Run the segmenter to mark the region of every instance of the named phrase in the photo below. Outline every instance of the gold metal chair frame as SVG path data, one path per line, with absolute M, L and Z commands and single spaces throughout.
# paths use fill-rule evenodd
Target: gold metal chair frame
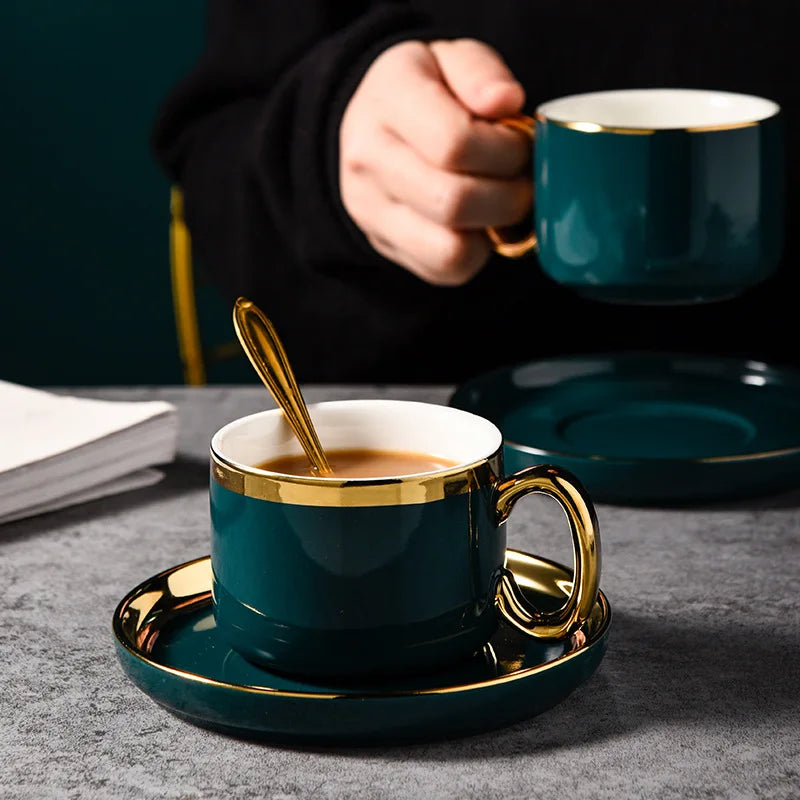
M 197 313 L 191 243 L 190 235 L 184 219 L 183 195 L 179 188 L 172 186 L 170 198 L 170 267 L 173 303 L 179 354 L 183 369 L 184 381 L 187 385 L 204 385 L 207 379 L 206 368 Z
M 205 385 L 207 381 L 207 366 L 220 362 L 243 356 L 242 348 L 235 338 L 213 346 L 204 346 L 201 334 L 198 311 L 191 237 L 185 221 L 183 195 L 179 187 L 175 186 L 170 189 L 170 267 L 173 303 L 178 347 L 185 385 Z

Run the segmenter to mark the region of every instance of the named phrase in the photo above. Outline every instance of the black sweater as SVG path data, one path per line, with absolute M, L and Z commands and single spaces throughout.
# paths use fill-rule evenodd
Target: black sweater
M 413 2 L 342 2 L 330 0 L 209 0 L 206 49 L 198 65 L 166 98 L 153 132 L 154 154 L 171 180 L 182 186 L 197 261 L 231 302 L 240 293 L 251 298 L 275 321 L 301 381 L 456 382 L 494 366 L 558 354 L 643 349 L 736 355 L 799 365 L 800 342 L 791 322 L 799 313 L 798 244 L 793 234 L 798 205 L 800 81 L 796 50 L 800 44 L 800 4 L 795 0 L 681 0 L 658 4 L 629 0 L 417 0 Z M 479 38 L 497 48 L 526 89 L 529 112 L 542 101 L 567 94 L 603 89 L 661 86 L 731 90 L 763 95 L 783 105 L 787 128 L 788 231 L 783 263 L 775 276 L 738 299 L 695 307 L 649 308 L 604 305 L 579 298 L 542 275 L 534 256 L 515 261 L 494 257 L 478 277 L 462 288 L 436 288 L 375 253 L 343 209 L 338 192 L 338 126 L 349 98 L 374 57 L 391 44 L 407 38 L 451 38 L 460 36 Z

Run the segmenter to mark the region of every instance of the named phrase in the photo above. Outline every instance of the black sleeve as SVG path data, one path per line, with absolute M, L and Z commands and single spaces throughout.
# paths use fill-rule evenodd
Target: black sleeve
M 389 45 L 410 38 L 425 38 L 428 21 L 403 2 L 332 2 L 328 0 L 209 0 L 205 50 L 197 66 L 167 97 L 156 120 L 152 137 L 153 154 L 171 181 L 183 189 L 187 222 L 205 267 L 234 294 L 247 292 L 256 270 L 268 270 L 270 258 L 289 259 L 295 269 L 334 273 L 378 259 L 340 204 L 338 185 L 338 128 L 346 104 L 372 60 Z

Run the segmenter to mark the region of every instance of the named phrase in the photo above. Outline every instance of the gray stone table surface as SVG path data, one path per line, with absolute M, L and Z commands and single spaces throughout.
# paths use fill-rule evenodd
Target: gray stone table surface
M 0 798 L 390 798 L 800 798 L 800 493 L 685 510 L 644 509 L 597 505 L 603 548 L 602 587 L 614 609 L 608 651 L 597 672 L 556 707 L 514 726 L 466 738 L 398 747 L 307 749 L 248 742 L 196 727 L 166 712 L 125 677 L 116 658 L 110 624 L 115 605 L 129 589 L 161 570 L 208 553 L 207 447 L 213 431 L 229 420 L 273 405 L 260 386 L 72 389 L 71 393 L 115 399 L 167 399 L 179 406 L 180 455 L 157 486 L 0 527 Z M 551 500 L 534 496 L 519 504 L 509 522 L 509 545 L 568 563 L 572 558 L 563 516 Z M 447 402 L 449 387 L 310 387 L 305 387 L 308 400 L 380 396 Z

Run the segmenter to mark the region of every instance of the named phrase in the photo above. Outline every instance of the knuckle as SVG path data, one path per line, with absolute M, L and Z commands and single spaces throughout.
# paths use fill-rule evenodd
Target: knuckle
M 469 37 L 460 37 L 452 41 L 452 44 L 459 47 L 468 48 L 475 48 L 483 50 L 487 48 L 487 45 L 483 42 L 475 38 Z
M 365 154 L 365 150 L 352 143 L 348 144 L 341 149 L 341 170 L 343 174 L 349 174 L 359 175 L 365 172 L 367 168 L 367 160 Z
M 404 69 L 409 60 L 417 60 L 426 53 L 426 45 L 422 42 L 418 40 L 406 40 L 393 45 L 384 50 L 375 60 L 372 65 L 369 71 L 376 72 L 381 72 L 385 70 L 392 73 L 398 69 Z
M 471 249 L 468 237 L 454 233 L 450 232 L 442 238 L 438 255 L 438 274 L 442 285 L 460 285 L 466 282 L 471 275 L 475 265 L 475 259 Z
M 502 62 L 500 55 L 492 46 L 483 41 L 473 38 L 461 38 L 454 41 L 453 45 L 461 51 L 464 57 L 477 64 L 486 63 Z
M 359 229 L 366 234 L 371 231 L 371 220 L 364 212 L 363 206 L 356 201 L 350 194 L 342 193 L 342 199 L 343 205 L 348 214 Z
M 367 232 L 366 237 L 369 243 L 375 251 L 385 258 L 392 259 L 396 257 L 393 248 L 388 240 L 383 237 L 383 236 Z
M 443 224 L 451 226 L 457 226 L 464 223 L 467 211 L 470 204 L 471 194 L 466 182 L 452 180 L 443 183 L 436 192 L 434 202 L 438 219 Z
M 342 204 L 347 213 L 356 225 L 366 234 L 374 232 L 376 227 L 375 222 L 374 203 L 370 203 L 362 190 L 348 182 L 342 181 L 340 189 L 340 193 Z
M 448 130 L 438 137 L 433 146 L 433 158 L 436 165 L 447 170 L 459 170 L 466 166 L 470 144 L 471 126 L 467 118 L 463 117 L 450 126 Z
M 359 175 L 369 171 L 374 160 L 375 137 L 373 133 L 374 123 L 360 115 L 352 115 L 345 122 L 341 129 L 339 145 L 339 151 L 340 168 L 343 173 L 350 173 Z

